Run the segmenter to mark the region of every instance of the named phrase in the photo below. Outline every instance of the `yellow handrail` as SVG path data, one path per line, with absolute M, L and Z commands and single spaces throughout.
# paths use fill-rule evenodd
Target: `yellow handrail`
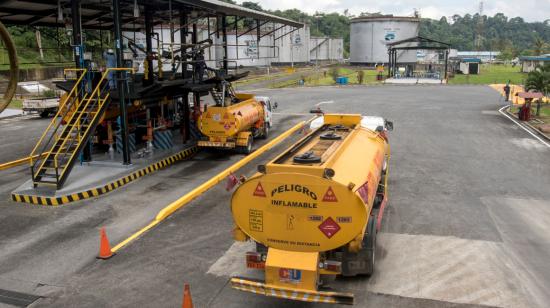
M 64 107 L 66 103 L 76 91 L 76 90 L 79 86 L 87 71 L 86 69 L 72 68 L 70 69 L 66 69 L 63 71 L 68 70 L 80 71 L 82 72 L 76 83 L 67 96 L 66 100 L 61 103 L 63 104 L 59 106 L 55 116 L 54 117 L 48 126 L 31 152 L 30 156 L 29 154 L 30 160 L 29 159 L 31 167 L 33 164 L 33 159 L 35 155 L 35 153 L 39 146 L 42 142 L 46 135 L 49 131 L 53 124 L 59 116 Z
M 134 68 L 107 68 L 103 74 L 95 89 L 86 101 L 84 106 L 84 110 L 87 108 L 93 98 L 97 96 L 98 102 L 98 110 L 100 109 L 110 96 L 109 92 L 102 100 L 101 95 L 101 90 L 102 84 L 107 76 L 112 71 L 129 71 L 134 74 Z M 54 165 L 56 169 L 58 166 L 58 156 L 63 153 L 58 152 L 54 157 Z M 64 149 L 64 147 L 69 138 L 66 138 L 61 145 L 59 149 Z M 90 122 L 92 124 L 99 115 L 98 111 L 94 116 Z M 88 125 L 83 135 L 85 136 L 91 128 L 91 125 Z M 79 123 L 83 113 L 81 112 L 75 122 L 75 123 Z M 62 178 L 67 169 L 64 169 L 59 177 Z M 76 152 L 73 152 L 69 160 L 73 159 Z M 68 132 L 71 133 L 72 129 Z M 78 137 L 80 138 L 80 134 Z

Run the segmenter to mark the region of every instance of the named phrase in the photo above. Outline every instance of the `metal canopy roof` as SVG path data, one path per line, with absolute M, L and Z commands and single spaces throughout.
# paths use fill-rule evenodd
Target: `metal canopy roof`
M 180 10 L 188 12 L 198 12 L 198 17 L 235 16 L 246 18 L 257 19 L 263 22 L 270 22 L 299 28 L 304 27 L 302 23 L 254 10 L 216 0 L 170 0 L 149 0 L 138 0 L 141 14 L 137 19 L 133 17 L 134 0 L 120 0 L 123 17 L 124 28 L 133 28 L 134 23 L 138 29 L 144 24 L 144 5 L 151 7 L 155 10 L 154 18 L 157 24 L 168 22 L 170 3 L 172 7 L 174 20 L 176 20 Z M 58 20 L 58 12 L 57 1 L 53 0 L 0 0 L 0 21 L 8 25 L 51 26 L 55 27 L 64 26 L 64 22 Z M 112 29 L 112 17 L 111 0 L 81 0 L 81 9 L 82 27 L 90 29 Z M 60 0 L 64 18 L 70 17 L 71 0 Z
M 263 12 L 250 9 L 241 6 L 228 3 L 217 0 L 173 0 L 176 2 L 182 3 L 199 8 L 201 8 L 228 15 L 236 16 L 245 17 L 282 24 L 299 28 L 303 27 L 303 23 L 301 23 L 274 15 Z
M 442 50 L 450 48 L 450 44 L 443 42 L 427 38 L 421 36 L 417 36 L 406 39 L 394 42 L 387 44 L 390 49 L 411 50 L 418 49 L 437 49 Z M 398 46 L 405 44 L 410 43 L 415 44 L 412 46 L 409 45 L 405 46 Z

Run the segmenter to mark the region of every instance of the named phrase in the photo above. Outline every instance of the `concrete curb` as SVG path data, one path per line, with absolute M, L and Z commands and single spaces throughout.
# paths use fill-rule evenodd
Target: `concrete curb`
M 198 151 L 198 147 L 193 146 L 150 165 L 121 178 L 115 180 L 104 185 L 80 192 L 57 197 L 49 197 L 33 195 L 27 195 L 12 193 L 12 200 L 16 202 L 27 203 L 36 205 L 51 206 L 55 206 L 92 198 L 105 194 L 123 186 L 145 175 L 152 173 L 176 162 L 190 157 Z
M 529 123 L 527 122 L 523 122 L 522 120 L 521 124 L 526 126 L 538 135 L 548 141 L 550 141 L 550 136 L 549 136 L 545 134 L 535 127 Z M 509 111 L 510 107 L 507 107 L 505 110 L 506 113 L 511 116 L 515 119 L 519 121 L 519 120 L 516 115 L 510 112 Z

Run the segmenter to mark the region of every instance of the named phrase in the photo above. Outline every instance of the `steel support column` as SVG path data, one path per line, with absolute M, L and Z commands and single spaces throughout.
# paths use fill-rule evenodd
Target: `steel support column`
M 75 64 L 77 68 L 82 68 L 82 36 L 81 19 L 80 4 L 80 0 L 71 0 L 71 13 L 72 23 L 74 54 L 75 59 Z
M 145 61 L 147 62 L 147 68 L 148 68 L 146 76 L 144 76 L 143 83 L 145 85 L 150 85 L 154 82 L 153 65 L 153 48 L 152 43 L 153 21 L 153 8 L 149 6 L 145 6 L 145 26 L 146 48 L 146 57 Z
M 191 43 L 193 44 L 193 48 L 194 50 L 198 50 L 197 46 L 196 45 L 198 41 L 198 33 L 197 24 L 195 23 L 192 24 Z M 196 81 L 197 71 L 197 55 L 195 54 L 193 54 L 193 59 L 192 57 L 193 65 L 193 80 Z
M 182 46 L 186 45 L 188 32 L 188 16 L 184 10 L 180 10 L 180 38 L 181 46 L 182 75 L 182 79 L 190 78 L 189 77 L 187 61 L 187 57 L 186 53 L 188 49 Z M 187 107 L 188 105 L 188 100 L 187 102 Z
M 447 80 L 448 76 L 448 62 L 449 50 L 447 50 L 449 49 L 445 50 L 445 66 L 444 79 Z
M 72 0 L 71 3 L 72 34 L 74 53 L 75 67 L 80 68 L 84 68 L 84 61 L 83 56 L 84 51 L 82 37 L 81 11 L 80 8 L 81 4 L 81 0 Z M 87 162 L 92 160 L 92 145 L 88 142 L 83 148 L 81 157 L 82 161 Z M 78 95 L 81 99 L 86 88 L 87 87 L 82 87 L 78 93 Z
M 127 165 L 131 164 L 128 140 L 128 125 L 126 107 L 126 101 L 125 97 L 126 91 L 126 73 L 116 72 L 117 82 L 118 80 L 117 88 L 119 96 L 120 120 L 120 129 L 122 144 L 123 164 Z M 117 68 L 123 67 L 122 33 L 121 28 L 121 21 L 120 0 L 112 0 L 113 8 L 113 21 L 114 25 L 115 47 L 117 64 Z
M 225 74 L 227 75 L 228 73 L 228 52 L 227 33 L 227 19 L 226 15 L 222 15 L 222 28 L 223 44 L 223 48 L 224 52 L 223 57 L 223 69 Z
M 387 77 L 389 78 L 391 77 L 391 73 L 392 57 L 392 49 L 389 49 L 388 52 L 388 70 Z

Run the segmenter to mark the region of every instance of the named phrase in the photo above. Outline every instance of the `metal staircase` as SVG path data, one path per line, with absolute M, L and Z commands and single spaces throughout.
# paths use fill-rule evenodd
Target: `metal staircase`
M 103 74 L 97 85 L 91 94 L 84 93 L 83 77 L 87 71 L 82 70 L 79 78 L 54 118 L 31 153 L 31 157 L 38 154 L 41 159 L 31 160 L 32 179 L 35 187 L 41 185 L 53 186 L 60 190 L 71 172 L 73 166 L 82 150 L 90 138 L 94 133 L 95 129 L 110 101 L 109 82 L 107 77 L 111 71 L 132 70 L 123 68 L 109 68 Z M 40 152 L 36 151 L 40 148 Z

